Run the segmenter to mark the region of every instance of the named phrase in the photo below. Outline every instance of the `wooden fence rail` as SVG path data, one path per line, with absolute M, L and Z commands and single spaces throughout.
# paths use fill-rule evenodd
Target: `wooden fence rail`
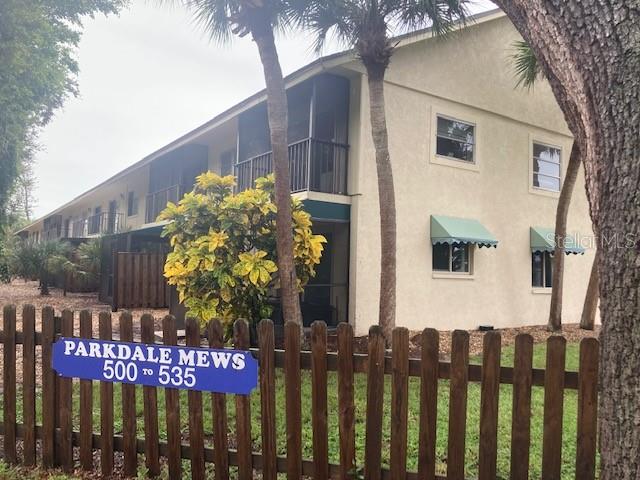
M 337 352 L 327 352 L 327 325 L 318 321 L 311 326 L 311 351 L 301 351 L 299 326 L 289 322 L 284 326 L 284 350 L 276 350 L 273 322 L 266 320 L 258 325 L 258 348 L 252 349 L 259 362 L 260 432 L 252 432 L 251 403 L 246 395 L 235 395 L 235 422 L 230 426 L 226 394 L 187 391 L 187 404 L 181 404 L 178 390 L 142 386 L 143 420 L 136 422 L 136 386 L 122 385 L 122 405 L 114 405 L 113 383 L 100 382 L 98 398 L 94 398 L 93 381 L 81 380 L 76 391 L 73 387 L 75 380 L 58 377 L 51 367 L 52 345 L 58 335 L 92 338 L 94 330 L 92 313 L 63 311 L 58 325 L 52 308 L 42 309 L 42 330 L 36 332 L 36 310 L 28 304 L 22 310 L 21 332 L 16 330 L 16 307 L 4 306 L 0 341 L 3 351 L 2 434 L 5 462 L 60 467 L 65 471 L 94 469 L 94 450 L 99 450 L 100 470 L 104 476 L 114 473 L 114 452 L 123 452 L 122 473 L 134 477 L 139 468 L 138 455 L 142 453 L 149 476 L 157 476 L 164 462 L 171 478 L 181 478 L 184 459 L 190 462 L 190 478 L 205 479 L 205 464 L 214 464 L 214 479 L 229 480 L 231 467 L 236 467 L 233 478 L 250 480 L 258 470 L 265 480 L 275 480 L 280 472 L 290 480 L 308 476 L 315 479 L 356 479 L 362 469 L 365 479 L 422 480 L 442 478 L 461 480 L 465 478 L 467 407 L 469 383 L 480 383 L 478 479 L 495 480 L 497 471 L 499 394 L 501 384 L 513 385 L 510 479 L 528 479 L 531 438 L 532 386 L 544 387 L 543 451 L 541 470 L 543 479 L 561 479 L 564 390 L 577 390 L 576 479 L 595 479 L 598 352 L 598 340 L 591 338 L 581 341 L 579 372 L 565 372 L 566 339 L 555 335 L 548 340 L 546 370 L 532 368 L 533 339 L 524 333 L 516 337 L 513 367 L 501 367 L 501 335 L 495 331 L 484 335 L 482 365 L 469 364 L 469 333 L 462 331 L 452 332 L 451 362 L 439 361 L 439 332 L 428 328 L 421 334 L 421 358 L 409 358 L 409 337 L 406 328 L 394 329 L 391 350 L 387 352 L 380 328 L 371 327 L 368 340 L 368 354 L 354 354 L 352 326 L 341 324 L 337 330 Z M 100 339 L 155 343 L 154 318 L 143 314 L 137 339 L 131 314 L 122 312 L 115 332 L 110 312 L 100 312 L 97 331 Z M 448 380 L 449 398 L 448 437 L 446 477 L 436 476 L 436 444 L 439 384 L 442 379 Z M 409 383 L 412 376 L 420 383 L 419 395 L 417 472 L 407 471 Z M 329 371 L 337 373 L 338 432 L 339 464 L 329 463 Z M 311 402 L 312 458 L 303 458 L 301 371 L 310 370 Z M 363 419 L 356 418 L 354 377 L 356 373 L 366 374 L 366 411 Z M 194 319 L 186 320 L 186 346 L 204 346 L 201 325 Z M 223 344 L 223 328 L 217 320 L 205 328 L 206 346 L 219 349 Z M 234 324 L 232 343 L 241 350 L 249 347 L 249 327 L 243 320 Z M 162 344 L 178 345 L 175 321 L 169 316 L 162 320 Z M 213 413 L 213 449 L 205 442 L 204 401 L 208 401 Z M 356 422 L 364 423 L 364 466 L 356 465 Z M 279 417 L 276 399 L 276 370 L 283 369 L 285 409 Z M 286 456 L 277 455 L 277 425 L 286 421 Z M 390 404 L 390 445 L 383 445 L 385 404 Z M 188 408 L 187 441 L 182 441 L 180 408 Z M 122 434 L 114 434 L 114 411 L 117 407 L 122 415 Z M 36 422 L 36 402 L 41 401 L 42 422 Z M 165 422 L 166 441 L 159 438 L 159 422 Z M 22 423 L 17 422 L 18 397 L 22 399 Z M 252 438 L 261 437 L 261 451 L 255 453 Z M 385 396 L 385 375 L 390 375 L 390 398 Z M 383 449 L 389 448 L 388 467 L 383 464 Z M 164 400 L 166 415 L 159 416 L 158 404 Z M 21 375 L 21 397 L 17 391 L 17 373 Z M 235 448 L 230 448 L 229 433 L 233 429 Z M 94 412 L 100 410 L 100 423 L 94 424 Z M 73 429 L 73 418 L 79 418 L 79 431 Z M 76 392 L 80 403 L 73 403 Z M 16 354 L 21 344 L 21 358 Z

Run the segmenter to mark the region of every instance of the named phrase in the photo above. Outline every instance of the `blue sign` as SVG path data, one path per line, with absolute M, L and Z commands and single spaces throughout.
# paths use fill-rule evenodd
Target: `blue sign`
M 156 345 L 75 338 L 60 338 L 53 346 L 53 367 L 60 376 L 83 379 L 144 385 L 149 386 L 238 394 L 248 394 L 257 386 L 258 364 L 249 351 Z

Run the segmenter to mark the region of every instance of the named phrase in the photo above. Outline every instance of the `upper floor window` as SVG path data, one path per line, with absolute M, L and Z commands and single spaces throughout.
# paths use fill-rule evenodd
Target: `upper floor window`
M 433 253 L 432 266 L 433 270 L 439 272 L 462 273 L 471 273 L 471 268 L 472 258 L 470 244 L 449 244 L 443 243 L 433 245 Z
M 129 216 L 133 216 L 138 214 L 138 206 L 139 200 L 137 196 L 134 191 L 130 191 L 128 192 L 127 203 L 127 215 Z
M 561 148 L 534 142 L 533 145 L 533 153 L 532 186 L 535 188 L 559 193 L 561 185 Z
M 474 152 L 475 148 L 475 125 L 465 122 L 437 115 L 437 128 L 436 151 L 436 155 L 447 157 L 466 162 L 471 163 L 475 162 Z

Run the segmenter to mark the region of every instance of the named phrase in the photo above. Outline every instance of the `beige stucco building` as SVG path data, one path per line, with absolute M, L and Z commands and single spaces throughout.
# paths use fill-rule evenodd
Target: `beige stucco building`
M 471 24 L 446 38 L 432 38 L 429 30 L 401 38 L 386 77 L 385 90 L 390 146 L 396 192 L 398 241 L 397 300 L 397 323 L 416 330 L 429 326 L 444 330 L 492 325 L 498 327 L 546 323 L 550 298 L 550 250 L 538 241 L 553 228 L 559 191 L 573 139 L 547 84 L 541 79 L 531 91 L 516 88 L 512 59 L 514 41 L 520 38 L 508 19 L 498 10 L 479 15 Z M 289 104 L 289 132 L 293 194 L 303 199 L 319 230 L 329 238 L 329 247 L 315 283 L 306 289 L 302 302 L 306 320 L 350 321 L 360 335 L 377 321 L 380 247 L 378 201 L 374 154 L 369 128 L 367 82 L 361 64 L 348 52 L 320 59 L 287 77 Z M 128 240 L 113 242 L 112 250 L 136 250 L 136 238 L 144 236 L 146 248 L 159 229 L 154 219 L 162 206 L 190 188 L 196 174 L 207 169 L 222 173 L 235 172 L 241 189 L 271 168 L 264 92 L 260 92 L 154 153 L 26 228 L 21 234 L 37 238 L 106 234 Z M 570 255 L 566 260 L 565 289 L 563 314 L 565 323 L 578 322 L 593 258 L 591 224 L 581 171 L 571 203 L 568 226 L 579 242 L 573 250 L 584 255 Z M 114 286 L 105 284 L 101 297 L 112 298 Z

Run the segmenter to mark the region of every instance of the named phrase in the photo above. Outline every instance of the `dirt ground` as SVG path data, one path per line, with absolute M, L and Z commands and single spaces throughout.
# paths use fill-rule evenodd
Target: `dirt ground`
M 14 280 L 9 284 L 0 284 L 0 305 L 14 304 L 17 308 L 17 330 L 20 331 L 22 323 L 21 318 L 22 306 L 28 304 L 34 305 L 36 312 L 36 330 L 40 331 L 41 323 L 41 311 L 44 306 L 52 306 L 58 316 L 64 308 L 78 313 L 82 310 L 92 310 L 94 321 L 94 334 L 98 334 L 98 314 L 103 311 L 111 312 L 110 305 L 99 302 L 96 293 L 69 293 L 63 297 L 62 290 L 55 288 L 50 288 L 51 295 L 47 296 L 40 296 L 37 282 L 31 281 Z M 168 313 L 168 309 L 133 309 L 132 311 L 135 334 L 139 332 L 139 318 L 145 313 L 151 313 L 156 319 L 156 327 L 160 325 L 159 321 Z M 76 319 L 76 330 L 78 327 L 78 320 Z M 118 329 L 114 327 L 114 335 Z
M 53 307 L 58 315 L 63 309 L 68 309 L 78 312 L 85 309 L 92 310 L 94 319 L 94 334 L 97 334 L 98 323 L 97 318 L 99 311 L 110 311 L 110 306 L 99 302 L 95 293 L 68 293 L 65 298 L 60 289 L 52 288 L 50 296 L 42 297 L 39 293 L 37 282 L 25 282 L 21 280 L 15 280 L 10 284 L 0 284 L 0 305 L 13 304 L 17 306 L 17 331 L 21 330 L 21 309 L 23 304 L 33 304 L 36 308 L 36 329 L 40 331 L 41 323 L 41 309 L 46 305 Z M 546 326 L 527 326 L 529 327 L 509 328 L 499 330 L 502 336 L 502 346 L 513 345 L 516 335 L 522 333 L 532 334 L 535 343 L 543 343 L 552 334 L 546 330 Z M 580 330 L 576 324 L 563 325 L 562 335 L 566 337 L 568 342 L 577 342 L 586 337 L 599 336 L 599 326 L 593 331 Z M 134 321 L 134 335 L 139 335 L 139 320 L 142 314 L 149 313 L 153 315 L 156 320 L 156 330 L 160 330 L 161 318 L 169 312 L 165 309 L 131 309 Z M 470 331 L 470 355 L 479 355 L 482 351 L 482 344 L 484 332 L 477 331 Z M 440 335 L 441 355 L 446 359 L 450 352 L 451 332 L 442 331 Z M 417 357 L 420 353 L 420 332 L 411 332 L 410 337 L 411 357 Z M 367 353 L 367 337 L 360 337 L 355 339 L 355 351 L 359 353 Z M 329 349 L 335 350 L 336 342 L 335 334 L 330 333 L 328 341 Z M 114 321 L 114 336 L 118 330 L 116 321 Z M 113 314 L 115 320 L 118 314 Z
M 59 288 L 50 288 L 50 296 L 41 296 L 38 287 L 38 282 L 32 281 L 15 280 L 8 284 L 0 284 L 0 308 L 6 305 L 12 304 L 16 306 L 16 329 L 19 333 L 22 329 L 22 309 L 24 305 L 30 304 L 34 306 L 36 311 L 36 331 L 42 331 L 42 308 L 46 306 L 53 307 L 57 317 L 64 309 L 75 311 L 75 334 L 79 336 L 79 324 L 78 315 L 81 310 L 88 310 L 92 312 L 94 336 L 98 336 L 98 314 L 104 311 L 111 312 L 111 306 L 99 302 L 96 293 L 74 293 L 68 292 L 66 298 Z M 134 338 L 139 338 L 140 330 L 140 317 L 145 313 L 151 313 L 156 320 L 154 329 L 158 331 L 161 327 L 161 319 L 168 313 L 168 309 L 132 309 Z M 41 353 L 39 347 L 36 351 L 36 370 L 37 382 L 40 382 Z M 113 327 L 114 339 L 118 336 L 117 312 L 113 317 Z M 22 359 L 22 347 L 18 344 L 16 353 L 18 359 Z M 22 382 L 22 372 L 20 367 L 17 372 L 17 381 Z M 0 356 L 0 370 L 2 366 L 2 360 Z

